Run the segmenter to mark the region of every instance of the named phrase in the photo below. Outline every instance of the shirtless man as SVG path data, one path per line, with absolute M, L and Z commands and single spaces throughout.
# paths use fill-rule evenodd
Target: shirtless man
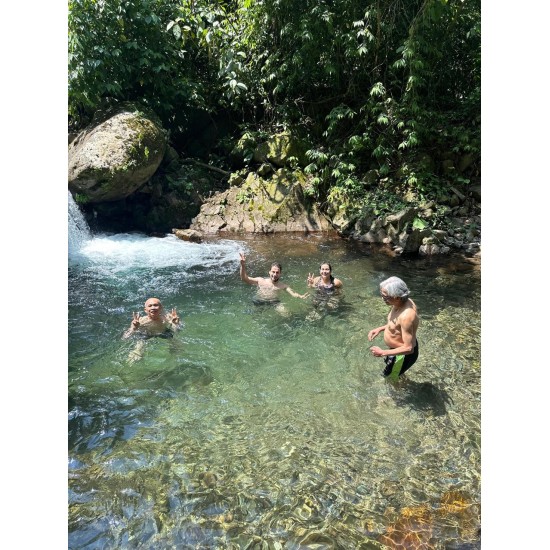
M 274 262 L 271 266 L 269 273 L 269 278 L 257 277 L 249 277 L 246 271 L 245 260 L 245 255 L 240 251 L 240 276 L 241 280 L 249 284 L 258 286 L 258 297 L 261 302 L 268 303 L 278 303 L 277 291 L 281 290 L 285 290 L 294 297 L 305 299 L 310 294 L 308 293 L 301 295 L 292 290 L 289 286 L 281 282 L 280 278 L 282 270 L 282 266 L 278 263 Z
M 134 333 L 139 331 L 142 334 L 149 337 L 163 335 L 169 335 L 178 329 L 180 320 L 175 308 L 168 314 L 163 314 L 163 306 L 158 298 L 149 298 L 144 305 L 144 310 L 147 316 L 140 316 L 139 312 L 134 312 L 131 324 L 127 331 L 123 335 L 124 339 L 128 338 Z
M 168 338 L 172 337 L 174 332 L 180 328 L 180 319 L 174 307 L 169 314 L 163 314 L 163 307 L 159 299 L 154 297 L 148 299 L 144 305 L 145 316 L 140 316 L 139 312 L 133 312 L 133 316 L 130 327 L 124 333 L 122 338 L 126 339 L 136 333 L 145 338 L 157 336 Z M 129 360 L 134 361 L 142 358 L 143 354 L 144 344 L 143 340 L 139 340 L 135 349 L 129 354 Z
M 390 349 L 384 350 L 377 346 L 370 347 L 371 354 L 377 357 L 384 357 L 386 366 L 382 374 L 395 380 L 415 363 L 418 357 L 418 342 L 416 338 L 416 334 L 419 324 L 419 320 L 416 305 L 409 297 L 409 290 L 406 284 L 399 277 L 391 277 L 380 283 L 380 293 L 385 303 L 391 306 L 387 323 L 368 332 L 368 340 L 372 341 L 380 332 L 384 330 L 384 342 Z

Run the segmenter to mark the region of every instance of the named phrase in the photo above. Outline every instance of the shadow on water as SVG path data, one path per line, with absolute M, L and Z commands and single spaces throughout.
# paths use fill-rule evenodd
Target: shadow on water
M 430 411 L 435 416 L 444 416 L 447 412 L 447 405 L 454 403 L 450 396 L 445 390 L 440 388 L 429 382 L 417 382 L 407 378 L 403 378 L 396 383 L 388 382 L 390 389 L 390 395 L 398 406 L 403 406 L 410 407 L 411 409 L 425 412 Z

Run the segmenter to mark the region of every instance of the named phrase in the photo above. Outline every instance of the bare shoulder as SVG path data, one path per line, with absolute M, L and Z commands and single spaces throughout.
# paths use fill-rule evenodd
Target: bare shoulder
M 410 305 L 404 309 L 402 313 L 399 316 L 401 323 L 414 324 L 419 324 L 419 316 L 417 311 L 416 306 L 412 300 L 410 300 Z
M 340 279 L 336 278 L 334 280 L 334 285 L 339 288 L 343 286 L 342 281 Z

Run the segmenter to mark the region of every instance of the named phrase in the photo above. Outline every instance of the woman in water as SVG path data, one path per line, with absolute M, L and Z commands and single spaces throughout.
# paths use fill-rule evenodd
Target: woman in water
M 313 303 L 314 307 L 324 309 L 328 308 L 333 310 L 338 308 L 339 304 L 339 300 L 338 296 L 343 286 L 341 280 L 332 276 L 332 268 L 329 262 L 325 262 L 320 265 L 320 275 L 316 277 L 312 274 L 308 274 L 307 282 L 307 286 L 316 289 L 316 293 L 313 297 Z
M 328 294 L 332 294 L 337 289 L 342 289 L 342 283 L 340 279 L 336 278 L 332 275 L 332 268 L 329 262 L 325 262 L 320 265 L 320 275 L 316 277 L 312 274 L 308 274 L 307 283 L 307 287 L 316 288 L 320 292 Z

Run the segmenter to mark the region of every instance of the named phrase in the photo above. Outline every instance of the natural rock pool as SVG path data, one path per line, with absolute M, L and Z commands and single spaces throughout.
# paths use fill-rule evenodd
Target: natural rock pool
M 396 259 L 363 245 L 324 234 L 219 238 L 200 244 L 184 242 L 171 235 L 160 239 L 137 234 L 96 235 L 71 252 L 69 260 L 69 548 L 74 549 L 166 548 L 223 549 L 342 549 L 373 548 L 480 549 L 480 386 L 480 266 L 458 259 Z M 382 378 L 383 361 L 370 355 L 370 345 L 383 345 L 382 336 L 368 343 L 367 331 L 384 323 L 389 309 L 380 298 L 378 283 L 393 274 L 406 281 L 420 313 L 420 359 L 396 385 Z M 312 296 L 302 301 L 282 292 L 285 311 L 253 304 L 255 289 L 239 280 L 239 253 L 245 251 L 249 276 L 267 276 L 272 260 L 283 263 L 282 280 L 299 293 L 307 292 L 306 276 L 328 260 L 345 288 L 335 308 L 313 306 Z M 120 338 L 136 312 L 150 296 L 159 297 L 168 311 L 175 307 L 185 326 L 173 339 L 148 339 L 143 359 L 132 364 L 127 357 L 136 342 Z

